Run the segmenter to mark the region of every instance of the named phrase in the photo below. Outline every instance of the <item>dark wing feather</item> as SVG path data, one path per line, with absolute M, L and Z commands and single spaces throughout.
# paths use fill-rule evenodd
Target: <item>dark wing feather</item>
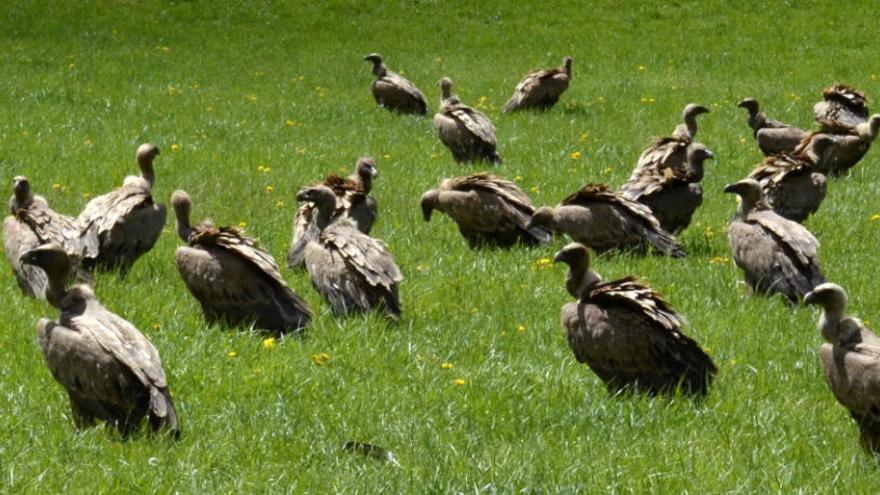
M 845 85 L 835 84 L 823 90 L 824 101 L 818 102 L 814 107 L 814 116 L 823 131 L 840 132 L 851 132 L 860 124 L 867 120 L 869 114 L 866 95 L 860 91 Z

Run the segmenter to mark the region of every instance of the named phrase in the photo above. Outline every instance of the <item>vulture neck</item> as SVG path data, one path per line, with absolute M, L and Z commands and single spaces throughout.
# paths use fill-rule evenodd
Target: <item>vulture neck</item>
M 841 331 L 841 322 L 843 319 L 843 315 L 840 309 L 828 308 L 824 310 L 819 322 L 819 329 L 824 339 L 828 342 L 835 345 L 841 342 L 841 341 L 844 336 Z
M 880 131 L 880 116 L 874 114 L 869 121 L 859 125 L 858 133 L 860 138 L 870 143 L 877 137 L 878 131 Z
M 190 222 L 189 208 L 184 206 L 176 206 L 175 211 L 177 222 L 177 232 L 180 238 L 188 243 L 193 233 L 193 229 Z
M 581 298 L 591 288 L 602 280 L 599 274 L 589 269 L 588 265 L 584 262 L 579 262 L 571 265 L 568 277 L 566 281 L 566 288 L 571 295 L 576 298 Z
M 373 178 L 371 172 L 359 172 L 359 177 L 362 189 L 364 190 L 364 193 L 369 194 L 371 190 L 372 186 L 372 182 Z
M 740 196 L 740 203 L 737 209 L 737 215 L 740 219 L 744 219 L 756 206 L 757 202 L 742 196 Z
M 323 231 L 331 222 L 333 218 L 334 211 L 334 207 L 329 204 L 323 204 L 315 203 L 316 212 L 315 219 L 315 223 L 319 230 Z
M 371 72 L 378 78 L 381 78 L 387 76 L 387 68 L 384 63 L 380 61 L 375 61 Z
M 155 179 L 155 175 L 151 158 L 147 158 L 145 159 L 139 160 L 139 164 L 141 171 L 141 176 L 147 183 L 150 188 L 151 188 Z
M 48 274 L 48 284 L 46 290 L 46 299 L 49 304 L 60 310 L 62 301 L 68 292 L 66 288 L 67 277 L 60 273 L 56 273 Z

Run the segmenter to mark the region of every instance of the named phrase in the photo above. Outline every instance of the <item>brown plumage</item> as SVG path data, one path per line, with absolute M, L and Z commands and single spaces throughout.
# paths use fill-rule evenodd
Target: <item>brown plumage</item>
M 215 227 L 209 222 L 204 222 L 193 228 L 190 224 L 191 200 L 185 191 L 175 191 L 172 196 L 172 204 L 176 214 L 178 235 L 188 244 L 176 250 L 177 267 L 189 290 L 201 305 L 207 324 L 225 323 L 235 326 L 252 324 L 257 328 L 279 333 L 298 331 L 310 323 L 312 313 L 307 303 L 290 289 L 280 273 L 279 267 L 272 256 L 258 247 L 254 241 L 236 229 L 229 227 Z
M 42 317 L 37 324 L 38 341 L 47 365 L 53 376 L 68 392 L 74 423 L 79 428 L 91 427 L 98 419 L 114 425 L 124 438 L 138 429 L 143 418 L 148 415 L 151 430 L 155 431 L 164 425 L 177 438 L 180 433 L 176 411 L 172 401 L 162 363 L 157 350 L 143 334 L 128 321 L 104 308 L 88 285 L 77 285 L 69 289 L 65 288 L 73 268 L 65 251 L 58 244 L 48 244 L 22 254 L 21 263 L 38 266 L 46 272 L 48 280 L 47 300 L 61 311 L 57 322 Z
M 495 128 L 487 116 L 481 112 L 462 103 L 459 98 L 451 93 L 452 82 L 448 77 L 444 77 L 438 84 L 442 91 L 441 103 L 434 117 L 434 124 L 441 142 L 449 148 L 456 162 L 466 162 L 480 159 L 499 164 L 501 159 L 496 150 L 496 133 Z
M 867 105 L 867 98 L 863 92 L 845 85 L 835 83 L 823 90 L 823 101 L 817 102 L 813 108 L 814 118 L 820 126 L 822 132 L 835 133 L 847 133 L 855 131 L 856 127 L 868 119 L 869 111 Z
M 880 129 L 880 114 L 874 114 L 867 120 L 856 125 L 854 129 L 845 133 L 836 134 L 821 132 L 810 133 L 803 139 L 797 151 L 806 150 L 814 146 L 816 139 L 831 138 L 831 144 L 821 160 L 817 162 L 817 169 L 824 173 L 834 175 L 844 174 L 857 164 L 869 150 Z
M 875 455 L 880 455 L 880 372 L 880 338 L 868 329 L 860 319 L 844 314 L 848 300 L 845 292 L 838 284 L 826 283 L 818 286 L 804 297 L 804 303 L 820 305 L 824 310 L 818 326 L 822 336 L 826 342 L 822 344 L 819 354 L 826 381 L 839 403 L 848 409 L 859 427 L 861 444 L 865 450 Z
M 738 103 L 738 107 L 746 109 L 749 113 L 748 120 L 748 125 L 752 128 L 754 137 L 762 129 L 778 129 L 792 127 L 787 124 L 774 119 L 768 119 L 760 109 L 758 101 L 753 98 L 745 98 Z
M 381 57 L 377 52 L 366 55 L 363 59 L 373 64 L 372 72 L 376 77 L 371 86 L 373 95 L 378 105 L 393 111 L 406 114 L 427 115 L 427 100 L 425 96 L 412 82 L 398 74 L 387 69 Z
M 370 194 L 373 179 L 379 175 L 374 160 L 369 157 L 362 157 L 357 161 L 355 173 L 344 179 L 334 174 L 328 175 L 322 183 L 334 191 L 337 197 L 337 205 L 332 219 L 343 218 L 351 219 L 360 231 L 369 235 L 378 213 L 377 202 Z M 305 247 L 311 240 L 316 239 L 319 232 L 314 223 L 314 204 L 310 202 L 304 202 L 297 210 L 293 223 L 293 235 L 287 261 L 288 268 L 294 268 L 303 266 Z
M 761 184 L 766 202 L 774 211 L 783 217 L 800 223 L 807 219 L 809 215 L 815 213 L 826 196 L 827 182 L 825 175 L 818 171 L 816 164 L 832 143 L 832 139 L 828 136 L 816 140 L 809 153 L 796 155 L 784 153 L 768 157 L 753 170 L 748 178 L 756 180 Z
M 332 221 L 337 197 L 328 186 L 318 185 L 299 191 L 296 200 L 313 202 L 316 206 L 315 215 L 316 226 L 320 232 L 319 236 L 307 244 L 305 251 L 305 263 L 314 287 L 330 305 L 336 315 L 347 315 L 353 312 L 364 312 L 381 306 L 392 319 L 399 319 L 402 309 L 399 298 L 398 288 L 403 276 L 384 243 L 359 231 L 350 220 L 343 218 Z
M 746 282 L 755 292 L 766 294 L 780 293 L 786 297 L 791 304 L 797 304 L 804 295 L 825 280 L 819 265 L 818 253 L 819 241 L 805 228 L 796 222 L 786 219 L 769 209 L 763 199 L 761 186 L 755 179 L 745 179 L 725 187 L 724 192 L 739 194 L 740 202 L 737 212 L 728 225 L 727 233 L 734 260 L 744 273 Z
M 662 161 L 653 162 L 650 166 L 635 170 L 630 178 L 621 188 L 622 195 L 628 199 L 642 203 L 649 208 L 664 230 L 676 234 L 688 226 L 694 212 L 702 204 L 702 188 L 699 183 L 704 174 L 704 162 L 708 159 L 714 159 L 714 154 L 701 143 L 692 143 L 686 146 L 677 148 L 675 153 L 684 153 L 686 160 L 682 166 L 669 167 Z M 679 159 L 676 157 L 666 162 L 673 163 Z
M 810 133 L 797 127 L 789 126 L 790 127 L 770 128 L 768 127 L 758 130 L 756 134 L 756 140 L 759 148 L 765 156 L 770 156 L 781 153 L 791 153 L 795 152 L 804 140 L 809 137 Z
M 543 206 L 536 209 L 527 227 L 539 226 L 567 234 L 574 240 L 588 246 L 597 251 L 652 246 L 661 253 L 675 257 L 685 257 L 682 247 L 672 235 L 662 229 L 648 207 L 640 203 L 627 199 L 620 193 L 612 191 L 604 184 L 589 184 L 567 197 L 556 207 Z
M 573 243 L 566 246 L 555 255 L 554 262 L 566 262 L 570 268 L 566 281 L 566 289 L 578 301 L 565 304 L 561 312 L 561 323 L 571 349 L 579 362 L 588 364 L 612 392 L 627 390 L 643 391 L 650 394 L 671 393 L 678 387 L 686 394 L 705 395 L 717 369 L 699 345 L 681 331 L 686 320 L 679 314 L 654 290 L 633 276 L 604 283 L 598 274 L 590 269 L 588 250 L 583 244 Z
M 421 196 L 421 206 L 425 221 L 430 221 L 432 211 L 436 209 L 449 215 L 458 225 L 460 232 L 472 248 L 487 246 L 510 246 L 518 243 L 529 244 L 550 243 L 552 233 L 546 228 L 538 226 L 529 227 L 528 223 L 535 209 L 527 195 L 511 181 L 501 177 L 485 173 L 475 175 L 456 177 L 444 180 L 438 188 L 427 191 Z
M 677 177 L 687 178 L 688 182 L 699 182 L 702 178 L 701 172 L 697 177 L 692 176 L 697 172 L 690 169 L 688 161 L 688 154 L 687 150 L 697 132 L 697 116 L 709 112 L 708 108 L 693 103 L 686 105 L 682 113 L 683 123 L 676 126 L 671 137 L 653 138 L 650 144 L 643 150 L 631 175 L 631 180 L 650 170 L 663 171 L 668 168 Z
M 93 231 L 81 232 L 80 227 L 73 218 L 56 212 L 49 207 L 44 197 L 33 194 L 28 179 L 18 175 L 14 180 L 14 193 L 10 200 L 10 210 L 12 214 L 4 219 L 3 230 L 5 252 L 20 287 L 25 294 L 31 297 L 44 298 L 48 282 L 46 275 L 41 268 L 31 265 L 22 265 L 19 260 L 22 254 L 43 244 L 54 243 L 61 245 L 76 264 L 86 255 L 96 255 L 98 247 L 97 237 Z
M 571 57 L 565 57 L 562 66 L 555 68 L 533 70 L 520 81 L 515 88 L 514 93 L 502 108 L 502 112 L 510 112 L 527 108 L 535 108 L 547 110 L 553 107 L 558 101 L 562 93 L 566 91 L 571 79 Z
M 99 249 L 97 256 L 84 258 L 83 263 L 88 267 L 111 269 L 118 268 L 123 276 L 129 270 L 138 258 L 150 250 L 156 242 L 165 224 L 167 213 L 165 205 L 153 203 L 151 191 L 155 176 L 153 169 L 153 161 L 159 153 L 159 148 L 151 144 L 142 144 L 138 149 L 136 154 L 141 173 L 140 177 L 129 176 L 119 188 L 91 200 L 77 219 L 84 231 L 94 229 L 98 235 Z

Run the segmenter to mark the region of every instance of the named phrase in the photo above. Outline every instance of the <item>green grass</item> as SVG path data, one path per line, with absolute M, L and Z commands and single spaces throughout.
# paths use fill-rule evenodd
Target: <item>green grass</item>
M 823 382 L 816 354 L 820 341 L 813 309 L 789 310 L 782 300 L 750 297 L 733 262 L 709 263 L 713 258 L 730 256 L 723 230 L 735 204 L 721 186 L 744 176 L 761 159 L 736 100 L 755 95 L 771 117 L 809 128 L 812 105 L 825 85 L 841 80 L 880 98 L 880 65 L 870 33 L 876 32 L 876 6 L 869 2 L 738 2 L 712 1 L 562 3 L 390 1 L 386 2 L 45 2 L 13 0 L 0 5 L 0 185 L 23 173 L 57 210 L 75 215 L 92 195 L 109 191 L 135 170 L 133 151 L 144 140 L 160 145 L 155 195 L 164 201 L 179 187 L 193 195 L 195 218 L 210 216 L 219 224 L 247 223 L 247 231 L 283 261 L 289 241 L 296 189 L 332 171 L 349 171 L 360 154 L 376 156 L 381 175 L 374 189 L 381 211 L 374 235 L 387 241 L 404 273 L 404 319 L 395 327 L 376 315 L 335 320 L 303 274 L 283 271 L 292 287 L 312 304 L 317 316 L 302 338 L 286 338 L 267 350 L 260 334 L 208 328 L 173 266 L 177 240 L 171 226 L 125 281 L 100 276 L 96 290 L 103 303 L 144 330 L 160 351 L 184 428 L 181 442 L 145 436 L 125 443 L 104 427 L 75 432 L 65 395 L 44 365 L 33 331 L 37 318 L 58 313 L 43 302 L 24 299 L 7 268 L 0 279 L 0 489 L 12 492 L 516 492 L 877 492 L 877 465 L 858 448 L 856 427 Z M 710 104 L 698 136 L 719 158 L 707 166 L 704 204 L 682 239 L 691 256 L 683 260 L 628 254 L 598 257 L 594 266 L 607 278 L 636 274 L 647 278 L 691 321 L 687 332 L 707 349 L 721 370 L 707 400 L 612 398 L 587 367 L 576 363 L 559 329 L 559 308 L 571 299 L 563 288 L 564 268 L 536 265 L 567 241 L 559 236 L 549 248 L 471 251 L 446 216 L 423 223 L 417 197 L 441 179 L 486 168 L 456 165 L 434 134 L 431 120 L 393 115 L 373 106 L 366 52 L 379 52 L 438 103 L 437 79 L 448 74 L 462 100 L 473 105 L 485 95 L 505 163 L 495 171 L 518 181 L 538 204 L 553 204 L 586 181 L 624 182 L 649 136 L 670 133 L 685 102 Z M 873 150 L 850 176 L 830 183 L 828 199 L 807 226 L 820 238 L 824 272 L 849 290 L 852 311 L 878 327 L 880 308 L 874 269 L 880 224 L 868 219 L 880 210 L 880 155 Z M 498 110 L 520 77 L 531 67 L 557 65 L 565 54 L 574 57 L 574 81 L 559 106 L 549 113 L 501 115 Z M 401 462 L 399 469 L 340 451 L 353 438 L 390 448 Z M 311 361 L 320 352 L 331 356 L 321 367 Z

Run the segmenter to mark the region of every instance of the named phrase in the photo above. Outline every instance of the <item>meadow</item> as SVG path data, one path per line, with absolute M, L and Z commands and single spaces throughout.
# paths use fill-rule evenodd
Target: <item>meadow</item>
M 731 259 L 724 231 L 736 201 L 721 192 L 723 185 L 745 176 L 761 157 L 737 100 L 756 96 L 769 117 L 811 128 L 812 106 L 825 86 L 839 80 L 880 99 L 880 63 L 870 35 L 876 31 L 876 4 L 810 1 L 530 2 L 402 1 L 326 2 L 103 0 L 93 2 L 13 0 L 0 3 L 0 185 L 11 187 L 13 175 L 25 175 L 55 210 L 76 215 L 90 198 L 110 190 L 137 171 L 133 152 L 142 141 L 159 145 L 154 196 L 165 203 L 178 187 L 191 193 L 194 218 L 212 217 L 217 224 L 240 225 L 283 263 L 289 243 L 296 191 L 332 172 L 348 173 L 362 154 L 375 157 L 380 173 L 373 190 L 381 211 L 372 235 L 387 241 L 406 278 L 401 287 L 404 318 L 396 325 L 377 315 L 334 319 L 303 271 L 282 270 L 291 287 L 309 301 L 317 316 L 302 336 L 270 340 L 259 332 L 208 327 L 174 267 L 177 239 L 171 219 L 157 246 L 121 281 L 111 273 L 98 277 L 96 292 L 105 306 L 133 322 L 159 348 L 181 421 L 182 440 L 144 435 L 126 442 L 104 427 L 75 431 L 65 394 L 46 368 L 33 331 L 38 317 L 58 315 L 46 302 L 23 298 L 8 267 L 0 269 L 0 491 L 15 493 L 241 492 L 448 493 L 572 492 L 629 493 L 878 492 L 877 463 L 859 449 L 857 427 L 824 384 L 816 353 L 821 342 L 814 308 L 790 310 L 781 298 L 751 297 Z M 471 251 L 447 216 L 424 223 L 417 199 L 443 178 L 488 169 L 485 164 L 457 165 L 436 137 L 430 117 L 440 98 L 436 81 L 450 75 L 455 93 L 493 118 L 504 163 L 491 171 L 516 180 L 537 205 L 552 204 L 587 182 L 623 183 L 650 137 L 670 133 L 688 101 L 710 106 L 697 136 L 718 158 L 707 164 L 704 203 L 681 238 L 689 255 L 685 260 L 625 253 L 595 257 L 593 266 L 606 278 L 635 274 L 649 280 L 691 323 L 686 330 L 712 357 L 720 370 L 707 399 L 612 397 L 589 369 L 575 361 L 560 330 L 559 309 L 571 299 L 564 287 L 565 268 L 548 262 L 566 238 L 545 247 Z M 875 262 L 880 230 L 880 151 L 872 150 L 850 175 L 830 182 L 827 200 L 806 225 L 820 239 L 824 274 L 849 290 L 851 311 L 880 328 Z M 574 57 L 572 85 L 550 113 L 500 114 L 500 108 L 521 76 L 534 67 L 559 65 L 565 55 Z M 426 92 L 432 107 L 427 118 L 394 115 L 374 106 L 369 65 L 360 58 L 374 51 Z M 400 465 L 384 464 L 340 449 L 350 439 L 392 449 Z

